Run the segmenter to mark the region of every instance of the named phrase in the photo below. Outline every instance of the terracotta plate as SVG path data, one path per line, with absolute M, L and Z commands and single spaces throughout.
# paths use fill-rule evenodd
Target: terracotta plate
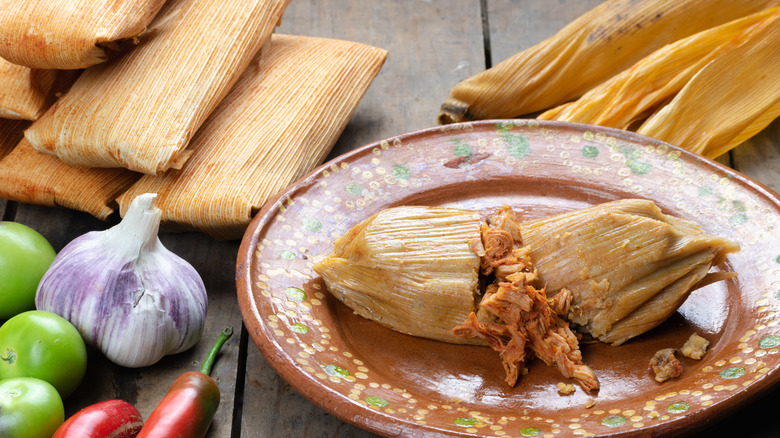
M 382 435 L 527 436 L 549 437 L 571 435 L 597 436 L 644 435 L 689 431 L 709 417 L 721 415 L 780 380 L 780 241 L 780 200 L 765 187 L 725 167 L 669 145 L 626 132 L 590 126 L 528 120 L 512 120 L 453 125 L 403 135 L 360 148 L 325 165 L 298 182 L 259 212 L 242 242 L 237 269 L 239 307 L 251 337 L 277 372 L 306 397 L 337 417 Z M 313 259 L 329 253 L 336 238 L 363 219 L 386 207 L 405 204 L 449 206 L 489 212 L 506 202 L 528 220 L 629 196 L 652 199 L 666 212 L 699 222 L 708 232 L 735 240 L 743 250 L 729 257 L 725 268 L 739 273 L 738 278 L 697 289 L 674 316 L 654 330 L 619 347 L 591 343 L 582 347 L 584 359 L 600 377 L 601 389 L 596 393 L 558 394 L 557 383 L 566 379 L 536 359 L 514 389 L 505 385 L 498 355 L 488 348 L 450 345 L 400 334 L 359 317 L 329 295 L 320 278 L 311 269 Z M 660 384 L 654 380 L 647 363 L 658 348 L 678 347 L 695 331 L 713 343 L 702 361 L 683 358 L 684 372 L 679 379 Z M 586 408 L 590 398 L 597 404 Z

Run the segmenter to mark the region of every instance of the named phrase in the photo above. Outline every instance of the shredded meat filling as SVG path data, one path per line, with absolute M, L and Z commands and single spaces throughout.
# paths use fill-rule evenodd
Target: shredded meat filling
M 548 366 L 556 365 L 563 376 L 576 379 L 587 391 L 599 388 L 599 382 L 593 371 L 583 363 L 577 337 L 570 329 L 568 323 L 558 316 L 568 313 L 572 294 L 565 288 L 548 300 L 544 290 L 536 288 L 537 278 L 536 271 L 530 259 L 528 249 L 523 247 L 517 220 L 511 208 L 505 206 L 484 225 L 482 231 L 482 240 L 484 251 L 481 268 L 483 274 L 495 274 L 496 280 L 487 289 L 480 302 L 479 311 L 470 313 L 468 321 L 452 330 L 457 335 L 467 337 L 480 337 L 499 353 L 506 373 L 506 382 L 511 386 L 515 385 L 524 367 L 528 355 L 532 354 L 544 361 Z

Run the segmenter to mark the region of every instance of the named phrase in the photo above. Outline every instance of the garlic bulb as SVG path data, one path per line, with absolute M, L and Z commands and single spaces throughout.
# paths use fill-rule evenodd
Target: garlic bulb
M 41 281 L 36 294 L 37 309 L 54 312 L 69 320 L 79 331 L 87 344 L 98 348 L 114 363 L 128 367 L 141 367 L 153 364 L 166 355 L 182 352 L 193 346 L 200 338 L 204 325 L 207 306 L 207 296 L 204 284 L 194 267 L 164 247 L 157 236 L 161 215 L 160 210 L 153 205 L 157 195 L 146 193 L 135 198 L 121 222 L 108 230 L 90 232 L 76 238 L 62 249 Z

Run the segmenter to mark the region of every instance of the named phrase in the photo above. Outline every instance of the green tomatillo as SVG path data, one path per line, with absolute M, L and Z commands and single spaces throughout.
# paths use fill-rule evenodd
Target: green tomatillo
M 0 437 L 7 438 L 50 438 L 64 420 L 64 408 L 62 400 L 55 388 L 47 382 L 39 379 L 27 377 L 0 380 Z
M 37 310 L 33 310 L 16 315 L 0 326 L 0 379 L 20 377 L 34 377 L 47 381 L 55 387 L 63 399 L 67 397 L 78 387 L 86 372 L 87 354 L 85 343 L 77 329 L 65 319 L 54 313 Z
M 38 284 L 56 256 L 55 251 L 51 245 L 43 236 L 33 229 L 20 223 L 5 221 L 0 221 L 0 320 L 7 319 L 21 312 L 35 309 L 35 297 Z

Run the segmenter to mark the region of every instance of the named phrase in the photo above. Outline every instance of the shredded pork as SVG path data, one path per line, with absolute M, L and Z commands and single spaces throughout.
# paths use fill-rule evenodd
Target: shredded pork
M 530 259 L 528 248 L 523 247 L 517 220 L 512 209 L 505 205 L 482 226 L 482 241 L 484 252 L 481 262 L 482 274 L 496 276 L 495 282 L 488 286 L 477 311 L 470 314 L 468 320 L 453 330 L 456 335 L 470 338 L 477 337 L 484 339 L 501 357 L 506 374 L 506 382 L 511 386 L 515 385 L 530 355 L 534 355 L 542 360 L 549 366 L 556 365 L 564 377 L 576 379 L 584 389 L 589 391 L 599 388 L 599 382 L 594 372 L 583 363 L 577 337 L 570 329 L 568 323 L 559 316 L 568 312 L 572 295 L 566 288 L 548 300 L 543 288 L 537 288 L 537 273 Z

